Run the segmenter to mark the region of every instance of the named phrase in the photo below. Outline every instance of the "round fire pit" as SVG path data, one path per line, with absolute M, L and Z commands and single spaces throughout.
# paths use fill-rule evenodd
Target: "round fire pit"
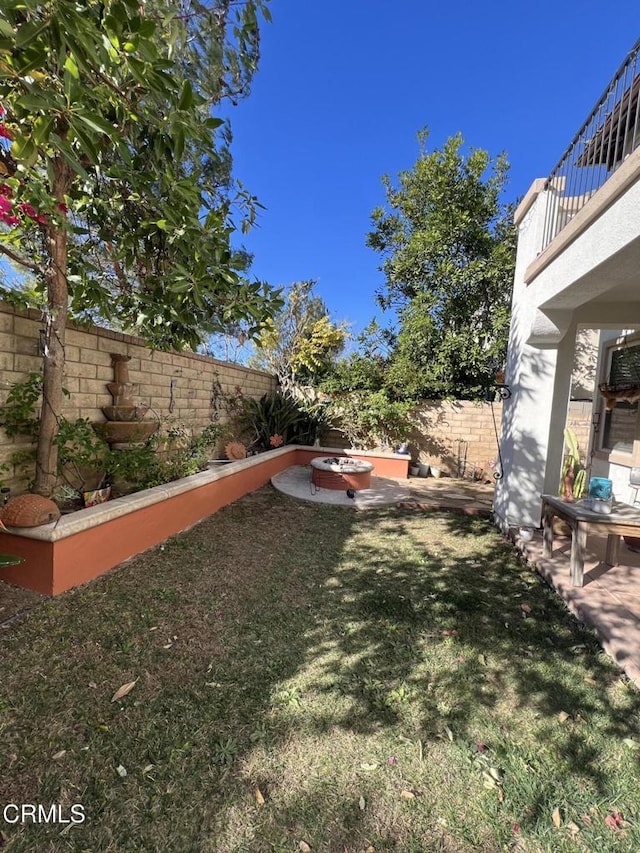
M 312 476 L 312 482 L 316 487 L 343 491 L 351 488 L 356 491 L 370 488 L 371 482 L 371 473 L 374 468 L 373 464 L 365 461 L 358 460 L 348 457 L 318 457 L 311 460 Z

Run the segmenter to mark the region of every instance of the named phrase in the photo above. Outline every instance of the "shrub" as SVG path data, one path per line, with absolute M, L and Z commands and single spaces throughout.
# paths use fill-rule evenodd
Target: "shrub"
M 252 446 L 267 450 L 282 444 L 313 444 L 319 436 L 321 430 L 330 426 L 325 408 L 320 404 L 305 404 L 288 395 L 277 391 L 264 395 L 258 400 L 246 399 L 240 423 L 252 434 Z M 273 444 L 276 437 L 282 440 Z

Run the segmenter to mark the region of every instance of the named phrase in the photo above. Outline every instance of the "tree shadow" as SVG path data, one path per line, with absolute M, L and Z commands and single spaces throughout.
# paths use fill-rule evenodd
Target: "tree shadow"
M 1 638 L 6 666 L 0 697 L 5 703 L 4 749 L 0 796 L 6 802 L 65 802 L 80 795 L 92 818 L 74 833 L 69 849 L 166 849 L 203 850 L 290 850 L 292 826 L 312 803 L 318 814 L 326 813 L 334 850 L 351 849 L 375 829 L 356 801 L 342 802 L 331 789 L 310 783 L 287 794 L 288 811 L 268 816 L 273 825 L 282 824 L 282 848 L 249 838 L 245 846 L 223 846 L 239 819 L 238 804 L 254 797 L 254 788 L 286 787 L 278 757 L 297 749 L 304 762 L 304 742 L 329 739 L 336 730 L 372 738 L 386 732 L 434 747 L 450 734 L 459 742 L 475 745 L 492 713 L 506 720 L 505 700 L 537 721 L 537 731 L 552 739 L 564 772 L 583 777 L 600 792 L 607 783 L 587 729 L 576 721 L 561 738 L 554 730 L 558 713 L 597 719 L 609 736 L 634 736 L 640 701 L 636 696 L 624 712 L 610 700 L 610 686 L 619 676 L 601 654 L 593 636 L 581 627 L 484 520 L 443 513 L 420 517 L 391 507 L 362 512 L 295 501 L 267 488 L 246 497 L 193 528 L 102 579 L 52 601 Z M 10 838 L 13 851 L 60 850 L 49 826 L 15 828 Z M 497 762 L 508 762 L 508 735 L 492 728 L 489 745 Z M 408 841 L 392 829 L 388 849 L 421 850 Z M 136 686 L 122 702 L 110 702 L 114 689 L 137 678 Z M 271 770 L 254 770 L 253 755 L 262 749 Z M 117 766 L 126 767 L 127 777 L 119 778 Z M 49 760 L 63 749 L 67 756 Z

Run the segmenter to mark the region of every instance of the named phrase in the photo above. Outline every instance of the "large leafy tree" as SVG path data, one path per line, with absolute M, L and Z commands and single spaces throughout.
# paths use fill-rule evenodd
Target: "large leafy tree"
M 507 180 L 508 165 L 504 154 L 493 160 L 486 151 L 478 149 L 464 152 L 461 134 L 449 138 L 440 150 L 426 151 L 427 131 L 419 134 L 420 154 L 412 169 L 400 173 L 397 184 L 383 177 L 387 206 L 375 209 L 372 216 L 373 229 L 368 236 L 367 244 L 381 254 L 385 283 L 378 300 L 383 307 L 398 310 L 398 331 L 386 380 L 399 396 L 422 398 L 447 396 L 476 397 L 491 380 L 506 354 L 516 239 L 511 209 L 500 200 Z
M 244 226 L 252 221 L 254 200 L 245 193 L 233 200 L 228 193 L 228 157 L 216 134 L 222 123 L 210 110 L 225 94 L 235 98 L 245 93 L 258 59 L 258 14 L 267 14 L 266 0 L 196 2 L 192 0 L 47 0 L 5 0 L 0 9 L 0 101 L 2 108 L 0 171 L 5 179 L 0 188 L 0 252 L 33 274 L 47 298 L 43 399 L 36 463 L 35 492 L 50 494 L 56 481 L 56 430 L 62 406 L 65 326 L 69 311 L 111 318 L 143 335 L 155 346 L 196 346 L 204 334 L 236 322 L 247 322 L 250 334 L 255 332 L 278 302 L 266 287 L 240 278 L 242 266 L 230 249 L 231 205 L 236 200 L 245 211 Z
M 264 324 L 256 340 L 257 351 L 250 361 L 250 365 L 275 373 L 285 392 L 292 393 L 301 384 L 316 384 L 328 373 L 344 346 L 348 332 L 346 324 L 335 324 L 330 318 L 327 307 L 323 300 L 314 293 L 315 281 L 308 280 L 295 283 L 288 289 L 282 309 Z

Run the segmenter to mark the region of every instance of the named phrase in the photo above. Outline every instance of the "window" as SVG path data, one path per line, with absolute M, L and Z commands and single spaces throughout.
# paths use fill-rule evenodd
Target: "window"
M 602 449 L 631 454 L 634 448 L 634 440 L 639 437 L 638 432 L 638 401 L 640 397 L 640 344 L 610 349 L 610 363 L 607 382 L 600 388 L 607 399 L 607 409 L 604 414 L 604 420 L 602 434 Z
M 602 444 L 603 449 L 627 453 L 633 453 L 633 443 L 636 436 L 636 425 L 638 409 L 638 403 L 631 403 L 624 401 L 616 403 L 615 408 L 605 413 Z

